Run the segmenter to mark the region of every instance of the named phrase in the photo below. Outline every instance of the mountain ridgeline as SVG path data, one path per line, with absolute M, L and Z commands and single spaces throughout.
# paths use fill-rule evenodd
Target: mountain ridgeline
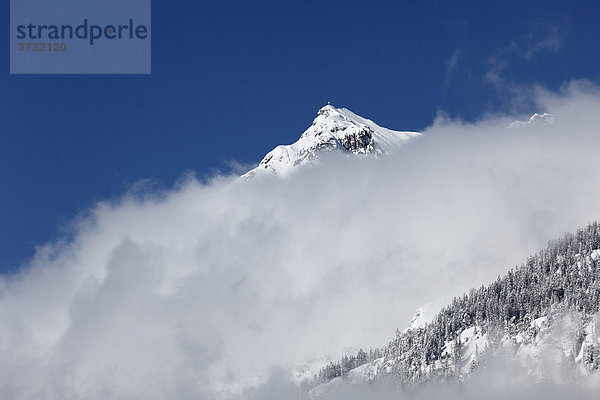
M 529 257 L 525 262 L 494 282 L 456 298 L 425 325 L 400 332 L 383 348 L 353 356 L 347 356 L 337 362 L 329 364 L 316 375 L 311 386 L 326 386 L 331 380 L 341 380 L 350 375 L 361 375 L 363 380 L 371 381 L 383 376 L 393 377 L 400 387 L 433 380 L 462 379 L 479 368 L 500 348 L 512 347 L 513 354 L 527 354 L 528 359 L 541 359 L 542 344 L 548 342 L 556 325 L 562 323 L 567 338 L 561 341 L 559 352 L 563 360 L 581 373 L 588 374 L 600 368 L 600 322 L 597 316 L 600 304 L 600 223 L 594 222 L 572 234 L 568 234 L 559 240 L 550 242 L 547 248 Z M 569 321 L 565 326 L 565 315 Z

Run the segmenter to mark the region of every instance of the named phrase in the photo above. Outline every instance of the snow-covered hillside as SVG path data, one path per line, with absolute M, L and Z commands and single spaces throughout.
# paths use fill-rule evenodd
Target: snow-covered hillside
M 425 304 L 417 309 L 415 312 L 407 330 L 420 328 L 431 322 L 442 308 L 446 302 L 438 301 L 433 301 Z
M 380 126 L 368 119 L 363 118 L 344 108 L 337 108 L 331 105 L 327 105 L 320 109 L 312 124 L 301 136 L 298 141 L 290 145 L 282 145 L 278 146 L 266 155 L 257 167 L 245 174 L 242 178 L 246 179 L 263 174 L 276 174 L 282 176 L 288 175 L 295 167 L 309 164 L 318 158 L 320 153 L 335 150 L 351 154 L 380 156 L 392 153 L 407 141 L 419 135 L 417 132 L 399 131 L 394 131 Z
M 462 380 L 499 355 L 507 356 L 519 364 L 532 380 L 560 380 L 556 366 L 565 367 L 571 374 L 584 375 L 600 371 L 600 223 L 593 223 L 557 241 L 551 242 L 548 248 L 529 257 L 525 263 L 494 282 L 456 298 L 440 310 L 435 304 L 429 304 L 418 309 L 409 327 L 403 331 L 397 331 L 396 336 L 384 348 L 371 351 L 371 356 L 359 363 L 356 358 L 344 358 L 336 363 L 331 363 L 318 373 L 312 395 L 325 392 L 343 381 L 350 384 L 371 382 L 380 377 L 391 376 L 403 387 L 429 381 Z

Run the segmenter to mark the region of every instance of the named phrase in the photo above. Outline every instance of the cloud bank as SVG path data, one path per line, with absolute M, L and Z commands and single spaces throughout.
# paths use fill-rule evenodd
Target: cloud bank
M 0 397 L 15 399 L 201 399 L 232 398 L 269 379 L 274 371 L 288 377 L 290 368 L 325 356 L 336 357 L 351 348 L 384 345 L 398 327 L 406 327 L 415 308 L 429 301 L 449 297 L 490 281 L 554 238 L 600 217 L 600 186 L 598 182 L 600 136 L 597 112 L 600 107 L 599 89 L 584 83 L 572 83 L 556 94 L 538 90 L 535 101 L 540 110 L 556 115 L 553 126 L 527 126 L 505 129 L 515 116 L 494 116 L 473 124 L 441 119 L 397 154 L 380 160 L 357 157 L 327 157 L 316 167 L 302 169 L 286 179 L 271 177 L 241 183 L 233 177 L 218 177 L 205 184 L 189 176 L 169 192 L 128 193 L 119 201 L 100 203 L 73 224 L 73 237 L 45 245 L 17 275 L 0 277 Z M 278 392 L 271 384 L 263 390 Z

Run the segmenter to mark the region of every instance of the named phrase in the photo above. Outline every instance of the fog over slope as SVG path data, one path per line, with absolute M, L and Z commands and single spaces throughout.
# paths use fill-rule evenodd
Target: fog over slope
M 383 345 L 397 328 L 405 329 L 416 307 L 489 282 L 556 237 L 600 217 L 600 186 L 598 182 L 600 138 L 599 89 L 578 81 L 556 94 L 538 90 L 538 111 L 555 115 L 553 125 L 529 124 L 506 128 L 515 118 L 526 121 L 530 116 L 494 116 L 473 124 L 441 119 L 391 156 L 379 159 L 330 155 L 315 166 L 300 169 L 284 179 L 270 175 L 244 183 L 235 177 L 218 177 L 205 184 L 190 177 L 168 192 L 133 192 L 116 201 L 97 204 L 74 225 L 72 239 L 46 244 L 18 275 L 0 277 L 0 397 L 16 399 L 233 398 L 249 386 L 270 382 L 256 391 L 260 398 L 277 398 L 280 389 L 287 393 L 288 368 L 323 356 L 338 357 L 349 348 Z

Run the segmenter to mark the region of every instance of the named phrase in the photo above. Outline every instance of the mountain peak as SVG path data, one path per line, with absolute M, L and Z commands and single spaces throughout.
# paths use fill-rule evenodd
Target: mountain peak
M 329 103 L 327 105 L 319 109 L 317 116 L 313 122 L 313 126 L 320 123 L 340 123 L 348 125 L 355 124 L 364 124 L 365 121 L 373 122 L 365 119 L 355 114 L 349 110 L 345 108 L 337 108 Z
M 340 110 L 331 104 L 329 102 L 328 104 L 319 109 L 318 113 L 317 114 L 317 118 L 322 117 L 324 118 L 343 119 L 342 112 L 344 110 L 349 111 L 341 107 Z
M 549 126 L 553 124 L 555 117 L 553 114 L 545 113 L 540 114 L 535 112 L 529 119 L 528 121 L 514 121 L 507 126 L 509 128 L 517 128 L 523 126 Z
M 298 166 L 310 164 L 316 160 L 322 152 L 338 151 L 351 154 L 380 156 L 392 153 L 408 140 L 418 135 L 418 132 L 395 131 L 379 126 L 372 121 L 359 116 L 348 109 L 334 107 L 331 103 L 319 109 L 319 111 L 311 126 L 300 136 L 299 140 L 292 144 L 278 146 L 266 155 L 257 167 L 242 176 L 245 180 L 259 174 L 274 174 L 282 176 L 288 175 Z
M 337 111 L 336 107 L 332 105 L 328 101 L 328 104 L 324 106 L 318 111 L 318 115 L 321 115 L 329 112 L 333 112 Z

